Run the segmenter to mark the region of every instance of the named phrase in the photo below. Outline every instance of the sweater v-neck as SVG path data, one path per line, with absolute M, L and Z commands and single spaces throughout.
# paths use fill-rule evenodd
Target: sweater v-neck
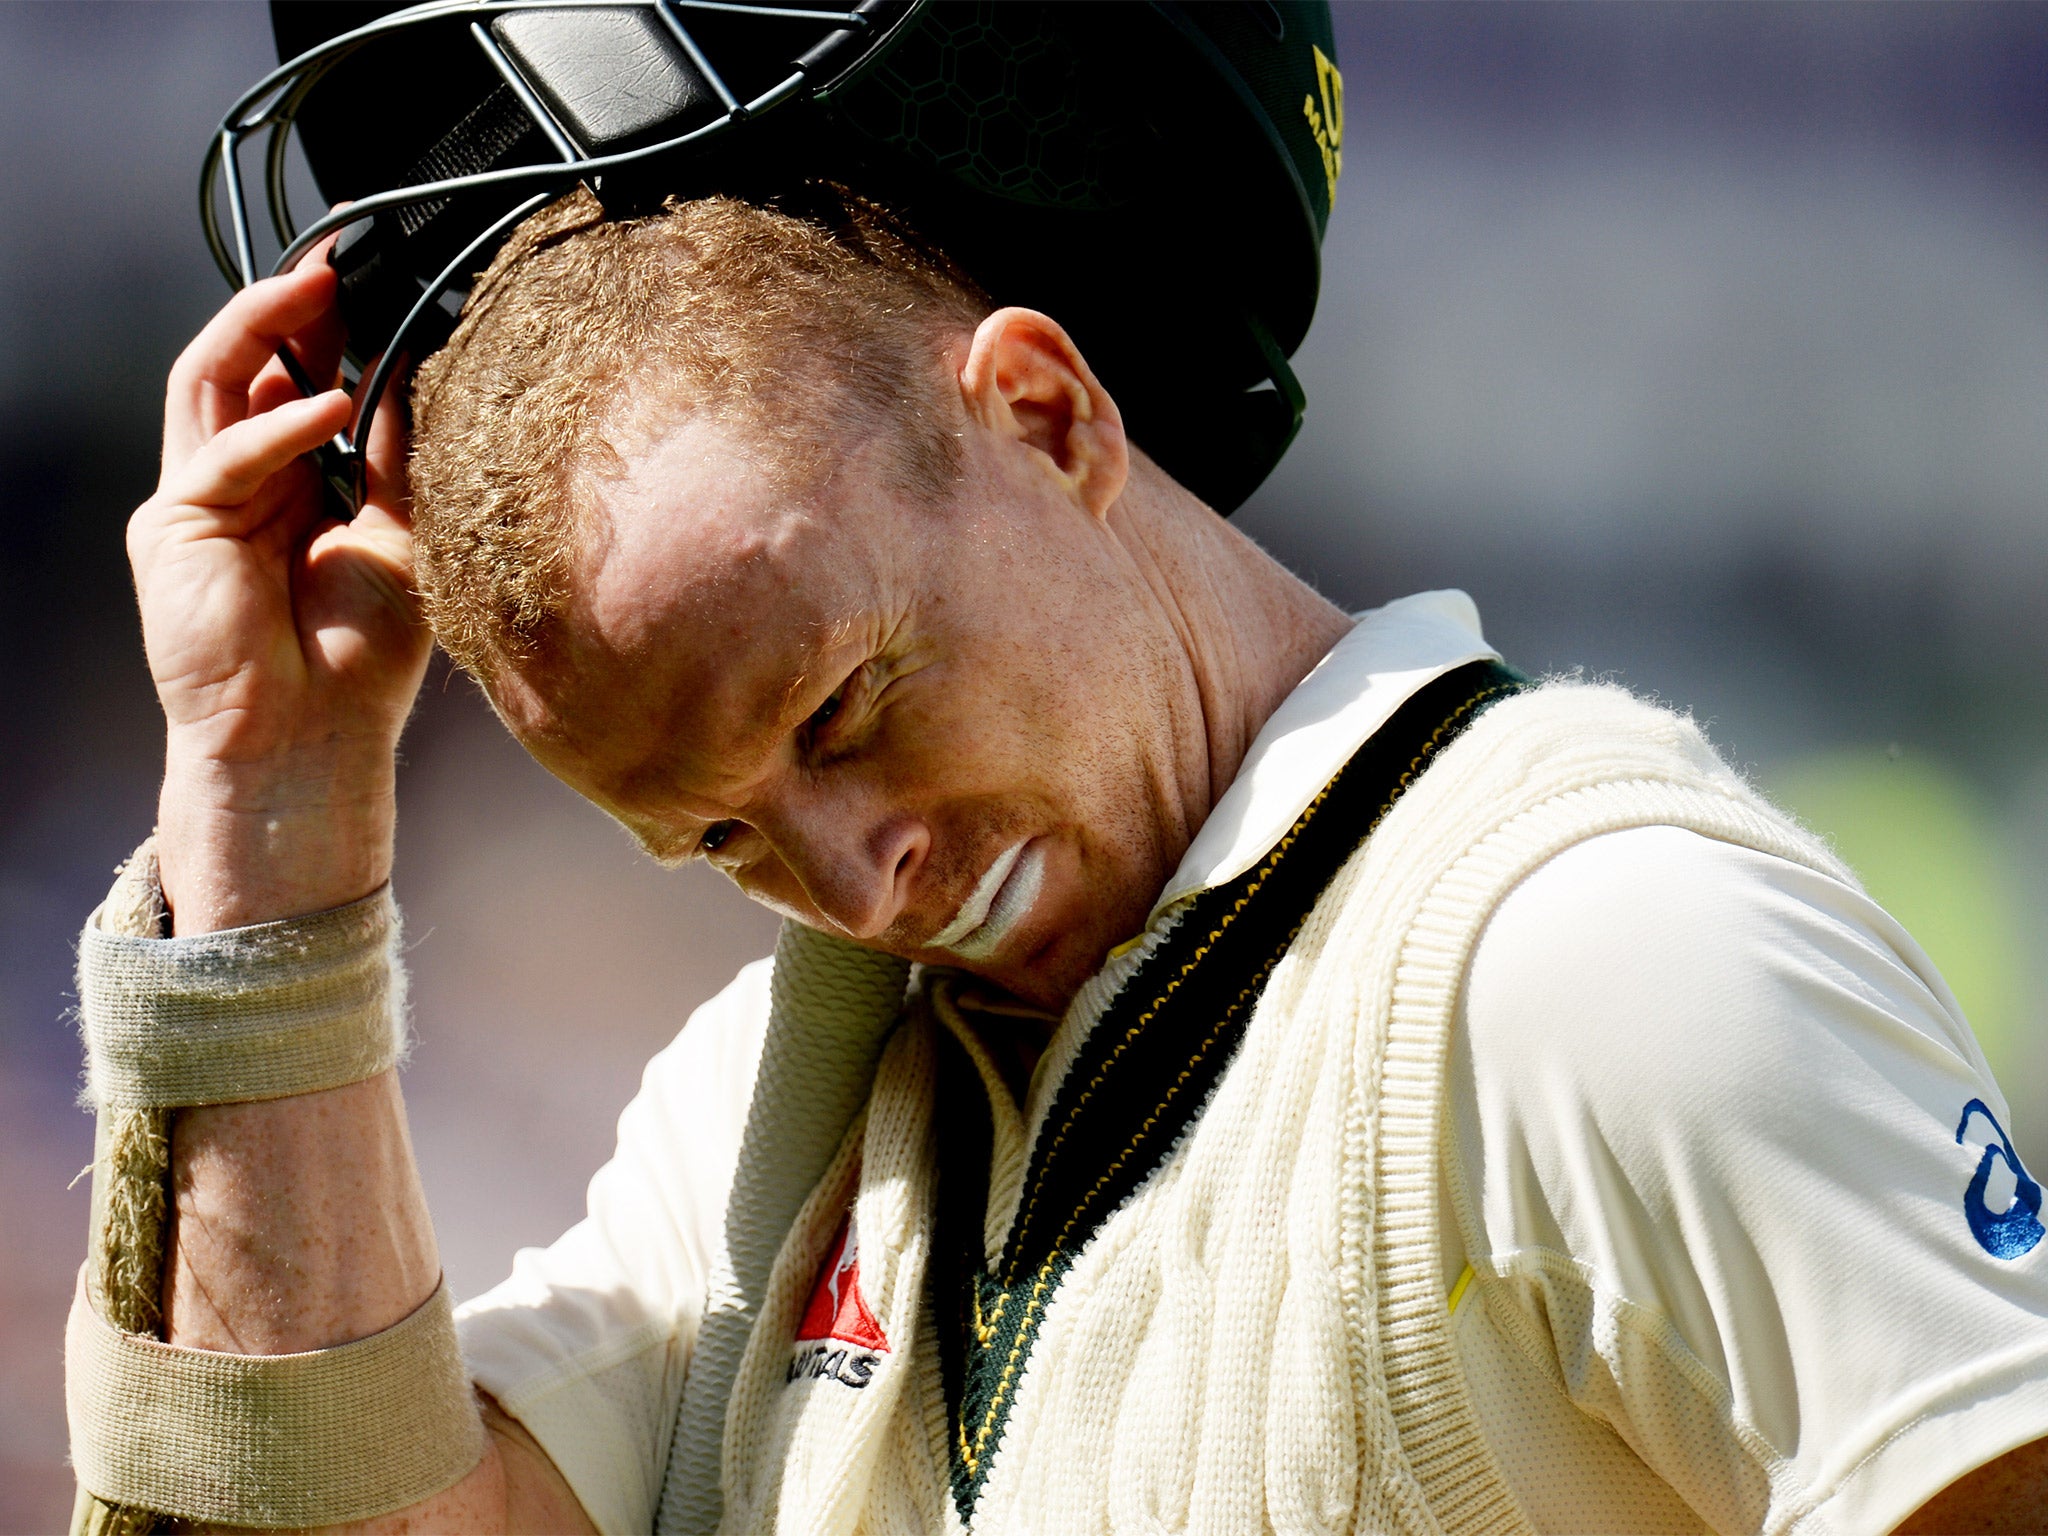
M 1238 878 L 1269 854 L 1333 777 L 1409 699 L 1440 676 L 1472 661 L 1499 660 L 1499 653 L 1485 640 L 1475 602 L 1461 590 L 1446 589 L 1413 594 L 1355 615 L 1352 627 L 1294 689 L 1258 732 L 1236 776 L 1206 819 L 1150 911 L 1144 931 L 1113 950 L 1108 960 L 1078 991 L 1052 1032 L 1032 1074 L 1022 1108 L 1027 1144 L 1035 1141 L 1058 1088 L 1107 1006 L 1201 894 Z M 1019 1191 L 990 1190 L 991 1203 L 1007 1198 L 1013 1210 Z
M 1530 685 L 1489 658 L 1448 669 L 1417 689 L 1332 774 L 1255 866 L 1185 901 L 1181 920 L 1143 947 L 1144 958 L 1108 1002 L 1050 1099 L 1050 1116 L 1024 1140 L 992 1062 L 955 1024 L 955 1036 L 975 1061 L 941 1073 L 940 1138 L 948 1149 L 939 1189 L 938 1269 L 942 1372 L 954 1436 L 951 1483 L 962 1519 L 969 1521 L 1040 1322 L 1067 1270 L 1113 1211 L 1145 1185 L 1195 1121 L 1236 1054 L 1266 984 L 1330 883 L 1437 755 L 1491 704 Z

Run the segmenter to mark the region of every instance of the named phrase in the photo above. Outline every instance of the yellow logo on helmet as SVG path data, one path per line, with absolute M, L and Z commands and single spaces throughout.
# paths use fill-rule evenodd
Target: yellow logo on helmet
M 1341 73 L 1334 63 L 1318 46 L 1312 45 L 1320 99 L 1313 92 L 1304 97 L 1304 113 L 1320 151 L 1326 178 L 1330 205 L 1334 207 L 1338 180 L 1342 170 L 1342 149 L 1344 124 L 1343 85 Z

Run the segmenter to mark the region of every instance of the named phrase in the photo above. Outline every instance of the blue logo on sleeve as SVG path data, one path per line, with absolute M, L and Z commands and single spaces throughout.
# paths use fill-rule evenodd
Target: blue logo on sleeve
M 1960 1146 L 1974 1116 L 1981 1115 L 1989 1124 L 1996 1137 L 1987 1143 L 1964 1196 L 1964 1213 L 1973 1236 L 1986 1251 L 2001 1260 L 2016 1260 L 2033 1250 L 2041 1241 L 2045 1231 L 2039 1217 L 2043 1201 L 2042 1187 L 2028 1175 L 1998 1121 L 1981 1099 L 1972 1099 L 1965 1107 L 1956 1132 L 1956 1141 Z M 1985 1197 L 1995 1159 L 2003 1159 L 2016 1181 L 2016 1188 L 2004 1212 L 1992 1212 Z

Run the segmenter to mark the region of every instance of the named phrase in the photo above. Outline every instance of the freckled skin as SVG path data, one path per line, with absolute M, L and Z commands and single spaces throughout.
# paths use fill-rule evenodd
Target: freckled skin
M 1060 1007 L 1115 943 L 1133 935 L 1268 711 L 1342 631 L 1344 620 L 1124 445 L 1106 395 L 1081 412 L 1010 410 L 1003 390 L 1040 390 L 1062 403 L 1093 384 L 1077 356 L 1057 358 L 1053 385 L 1026 367 L 993 373 L 995 402 L 967 401 L 968 453 L 959 491 L 933 506 L 891 487 L 867 451 L 853 450 L 829 483 L 796 502 L 749 466 L 746 429 L 682 414 L 595 488 L 600 531 L 576 580 L 577 598 L 545 660 L 492 684 L 505 721 L 543 764 L 627 824 L 656 854 L 687 858 L 714 823 L 724 838 L 710 859 L 757 899 L 800 920 L 912 958 L 962 964 L 925 942 L 948 923 L 999 852 L 1028 837 L 1045 857 L 1045 881 L 1028 917 L 994 956 L 967 966 L 1033 1002 Z M 1220 589 L 1271 577 L 1293 603 L 1282 634 L 1224 621 Z M 1209 578 L 1185 585 L 1155 549 L 1214 541 Z M 1085 464 L 1092 486 L 1062 469 L 1088 451 L 1067 441 L 1110 427 L 1115 452 Z M 843 687 L 831 723 L 812 733 L 805 719 Z M 1217 640 L 1231 651 L 1229 691 L 1218 686 Z
M 1045 840 L 1049 879 L 1031 922 L 984 970 L 1010 989 L 1049 1002 L 1072 990 L 1109 946 L 1136 929 L 1197 823 L 1188 801 L 1206 788 L 1207 752 L 1183 739 L 1201 724 L 1198 690 L 1147 593 L 1103 524 L 1067 509 L 900 505 L 852 484 L 815 509 L 725 505 L 710 515 L 774 528 L 736 569 L 693 537 L 692 474 L 675 471 L 676 444 L 717 430 L 687 421 L 633 468 L 637 484 L 608 499 L 607 516 L 637 525 L 592 576 L 593 600 L 572 617 L 562 659 L 494 689 L 512 729 L 552 771 L 621 818 L 657 853 L 690 854 L 710 823 L 735 822 L 711 860 L 754 897 L 810 923 L 901 954 L 947 961 L 921 942 L 946 924 L 996 855 L 1024 836 Z M 606 599 L 625 585 L 664 620 L 651 635 L 607 623 Z M 811 738 L 804 721 L 851 678 L 834 720 Z M 756 615 L 744 628 L 722 622 L 733 605 Z

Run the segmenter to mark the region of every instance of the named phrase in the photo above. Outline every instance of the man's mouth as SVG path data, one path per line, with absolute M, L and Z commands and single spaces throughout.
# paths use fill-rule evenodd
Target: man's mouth
M 928 947 L 946 949 L 965 960 L 983 960 L 994 954 L 1035 904 L 1041 888 L 1044 871 L 1044 854 L 1031 839 L 1007 847 L 992 863 L 952 920 L 928 940 Z

